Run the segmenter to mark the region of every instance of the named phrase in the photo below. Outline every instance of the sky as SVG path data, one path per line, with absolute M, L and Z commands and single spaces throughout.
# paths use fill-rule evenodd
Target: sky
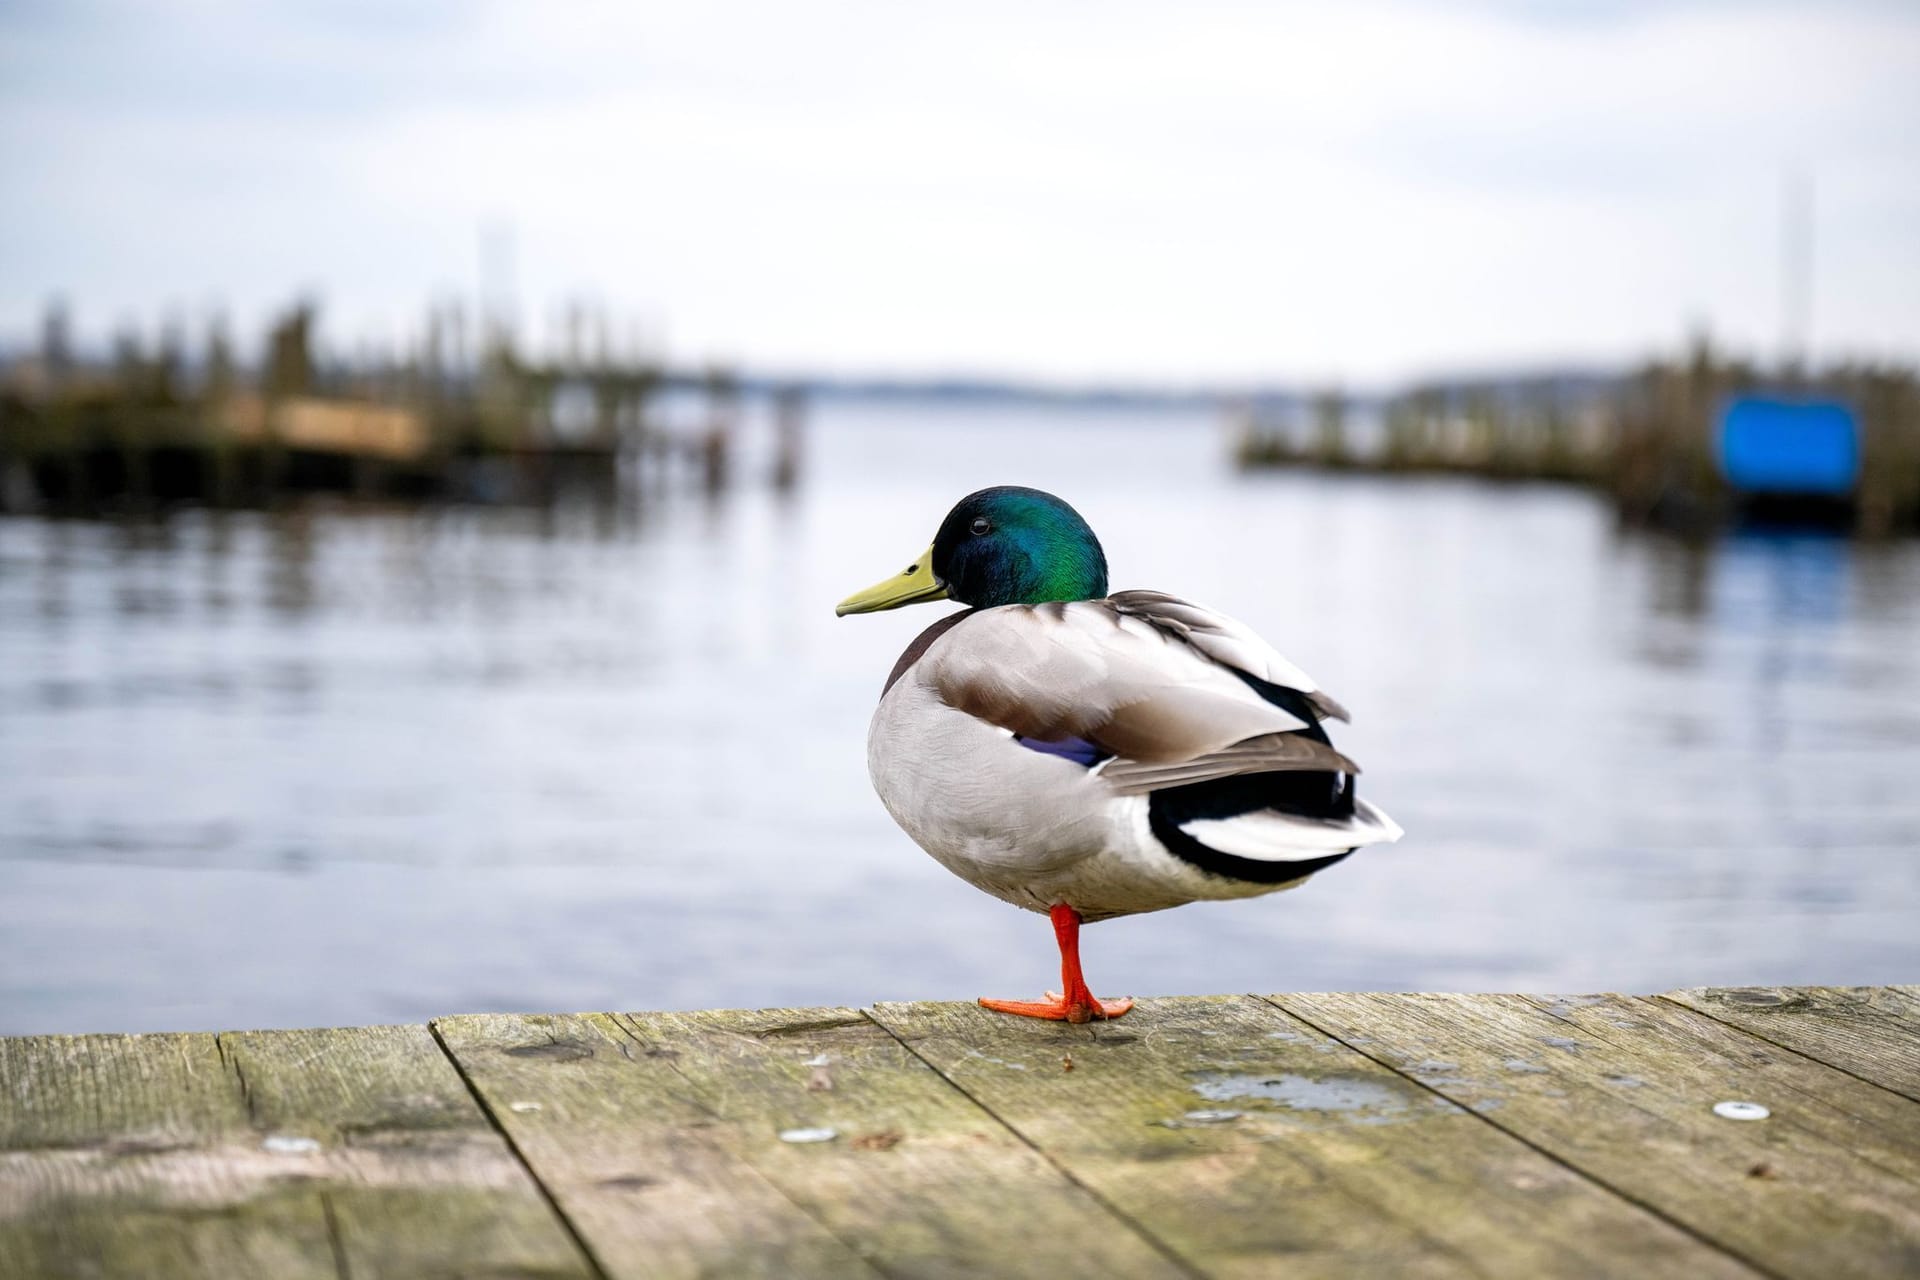
M 319 3 L 0 0 L 0 343 L 31 341 L 49 297 L 67 298 L 82 338 L 224 311 L 245 343 L 296 296 L 315 298 L 330 345 L 400 347 L 417 335 L 429 303 L 495 294 L 529 345 L 555 343 L 566 302 L 587 299 L 630 336 L 676 360 L 858 376 L 953 374 L 1104 384 L 1336 381 L 1363 387 L 1446 373 L 1618 364 L 1674 348 L 1693 330 L 1766 358 L 1786 341 L 1785 192 L 1797 181 L 1811 192 L 1811 343 L 1816 357 L 1920 358 L 1920 5 L 1891 3 L 1076 3 Z

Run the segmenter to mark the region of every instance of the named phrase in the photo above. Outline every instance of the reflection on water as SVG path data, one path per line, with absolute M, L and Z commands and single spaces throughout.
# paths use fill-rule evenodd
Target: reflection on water
M 1617 535 L 1600 505 L 1573 491 L 1228 472 L 1208 422 L 1167 415 L 825 407 L 816 426 L 809 487 L 784 499 L 756 488 L 720 501 L 664 497 L 632 507 L 182 515 L 158 525 L 0 521 L 0 1032 L 360 1023 L 462 1011 L 826 1003 L 1037 992 L 1054 961 L 1047 927 L 951 879 L 892 827 L 864 778 L 864 723 L 890 661 L 932 610 L 835 620 L 831 603 L 922 545 L 954 497 L 987 482 L 1034 483 L 1068 495 L 1104 536 L 1119 586 L 1160 586 L 1220 606 L 1258 627 L 1356 711 L 1344 743 L 1368 766 L 1367 787 L 1410 831 L 1293 893 L 1113 922 L 1088 935 L 1096 985 L 1117 993 L 1376 988 L 1656 989 L 1694 983 L 1910 981 L 1920 947 L 1920 548 L 1756 532 L 1702 545 Z

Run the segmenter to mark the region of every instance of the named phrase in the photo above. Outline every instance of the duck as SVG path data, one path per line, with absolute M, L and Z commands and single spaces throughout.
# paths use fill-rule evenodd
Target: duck
M 900 829 L 939 863 L 981 891 L 1050 918 L 1061 957 L 1061 987 L 1038 1001 L 980 998 L 979 1005 L 1001 1013 L 1080 1024 L 1126 1015 L 1133 999 L 1097 999 L 1084 979 L 1078 947 L 1081 925 L 1200 901 L 1245 898 L 1296 887 L 1366 846 L 1399 840 L 1402 828 L 1355 792 L 1359 766 L 1334 746 L 1326 725 L 1350 720 L 1342 705 L 1246 626 L 1212 609 L 1154 589 L 1109 592 L 1106 554 L 1090 526 L 1067 501 L 1042 490 L 1008 485 L 974 491 L 952 506 L 928 547 L 901 571 L 838 603 L 839 617 L 940 601 L 961 604 L 915 636 L 892 667 L 869 725 L 866 756 L 874 790 Z

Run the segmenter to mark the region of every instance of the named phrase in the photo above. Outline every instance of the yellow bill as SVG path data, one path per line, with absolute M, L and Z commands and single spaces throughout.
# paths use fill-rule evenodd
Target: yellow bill
M 935 576 L 931 568 L 932 550 L 931 544 L 905 570 L 847 598 L 836 606 L 836 616 L 887 610 L 910 604 L 948 598 L 946 587 Z

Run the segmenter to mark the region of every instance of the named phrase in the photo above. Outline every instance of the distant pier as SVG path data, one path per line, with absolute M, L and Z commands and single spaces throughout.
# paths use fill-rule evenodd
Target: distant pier
M 1241 468 L 1298 467 L 1391 474 L 1453 474 L 1500 480 L 1580 484 L 1607 494 L 1626 521 L 1702 530 L 1748 515 L 1812 518 L 1872 537 L 1920 529 L 1920 380 L 1910 368 L 1842 365 L 1813 376 L 1791 371 L 1770 376 L 1750 364 L 1720 357 L 1702 340 L 1682 360 L 1652 363 L 1623 379 L 1545 379 L 1421 386 L 1378 402 L 1364 432 L 1356 406 L 1334 390 L 1312 397 L 1301 413 L 1248 401 L 1236 409 L 1235 458 Z M 1827 466 L 1811 464 L 1803 491 L 1789 482 L 1753 489 L 1739 468 L 1728 468 L 1725 430 L 1730 409 L 1744 400 L 1827 407 L 1846 414 L 1857 436 L 1849 480 L 1836 489 Z
M 405 356 L 332 367 L 313 353 L 313 312 L 299 306 L 274 325 L 259 369 L 244 375 L 218 328 L 195 359 L 188 360 L 176 333 L 152 351 L 125 337 L 110 364 L 86 364 L 70 353 L 57 312 L 38 356 L 12 365 L 0 387 L 0 509 L 78 513 L 147 509 L 182 503 L 253 507 L 312 492 L 383 498 L 433 497 L 475 501 L 539 501 L 578 487 L 605 494 L 627 480 L 641 493 L 679 486 L 716 493 L 741 478 L 742 391 L 728 369 L 677 370 L 638 355 L 573 349 L 543 361 L 526 358 L 499 332 L 472 358 L 452 339 L 464 326 L 432 324 L 421 348 Z M 761 479 L 783 489 L 798 483 L 806 413 L 805 392 L 790 386 L 769 395 L 773 459 Z M 669 425 L 659 406 L 670 392 L 704 401 L 697 425 Z
M 1696 989 L 1657 997 L 1331 994 L 1146 999 L 1123 1021 L 1079 1027 L 1014 1019 L 955 1002 L 742 1012 L 479 1015 L 356 1030 L 24 1037 L 0 1043 L 0 1276 L 268 1277 L 1173 1276 L 1881 1277 L 1914 1274 L 1920 1235 L 1920 987 Z

